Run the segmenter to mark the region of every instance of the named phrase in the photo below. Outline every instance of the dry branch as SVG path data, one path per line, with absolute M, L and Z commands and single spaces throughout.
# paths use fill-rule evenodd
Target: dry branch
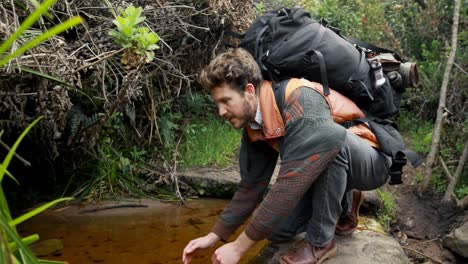
M 426 165 L 424 175 L 424 179 L 421 188 L 422 192 L 426 190 L 429 184 L 429 181 L 432 175 L 432 168 L 439 150 L 440 137 L 443 124 L 444 112 L 445 105 L 446 101 L 447 92 L 447 88 L 450 78 L 450 74 L 454 61 L 456 53 L 457 47 L 458 30 L 460 7 L 460 0 L 455 0 L 453 21 L 452 30 L 451 50 L 450 51 L 449 56 L 445 70 L 443 80 L 441 87 L 439 101 L 439 105 L 437 111 L 437 116 L 434 129 L 432 142 L 431 149 L 426 161 Z
M 440 260 L 436 258 L 430 256 L 421 252 L 406 246 L 402 246 L 403 249 L 419 255 L 431 260 L 431 261 L 435 261 L 433 262 L 441 264 L 444 263 Z
M 451 177 L 447 188 L 444 197 L 445 200 L 450 200 L 451 195 L 453 194 L 457 183 L 463 171 L 464 167 L 465 164 L 468 158 L 468 139 L 465 143 L 465 146 L 462 155 L 460 159 L 454 175 Z M 450 173 L 448 170 L 447 168 L 448 173 Z
M 26 166 L 30 167 L 31 165 L 31 163 L 19 155 L 20 154 L 14 153 L 14 156 L 19 160 Z M 0 145 L 6 149 L 8 151 L 10 151 L 11 148 L 5 143 L 4 142 L 0 140 Z

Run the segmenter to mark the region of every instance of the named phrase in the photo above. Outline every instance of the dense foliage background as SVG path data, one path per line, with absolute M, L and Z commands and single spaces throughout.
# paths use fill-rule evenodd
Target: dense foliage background
M 400 123 L 413 143 L 412 147 L 423 154 L 428 153 L 438 102 L 439 91 L 448 54 L 454 1 L 357 0 L 261 1 L 252 2 L 243 0 L 173 1 L 138 0 L 122 2 L 85 0 L 81 1 L 60 1 L 50 10 L 51 16 L 41 18 L 16 45 L 13 49 L 42 30 L 78 14 L 85 20 L 83 24 L 34 48 L 0 70 L 0 130 L 5 130 L 1 139 L 4 145 L 11 145 L 22 130 L 38 116 L 45 116 L 16 152 L 32 164 L 30 168 L 18 161 L 11 165 L 11 172 L 17 176 L 22 186 L 10 185 L 11 195 L 26 195 L 28 200 L 37 201 L 42 194 L 60 195 L 65 193 L 79 195 L 87 200 L 115 195 L 143 194 L 162 197 L 173 196 L 177 188 L 189 193 L 188 187 L 178 184 L 176 171 L 182 167 L 208 165 L 225 165 L 230 163 L 240 135 L 217 117 L 210 98 L 196 82 L 198 72 L 216 54 L 226 49 L 221 40 L 223 30 L 245 31 L 254 18 L 271 9 L 283 6 L 301 5 L 310 11 L 313 17 L 325 19 L 348 35 L 396 51 L 408 59 L 418 63 L 422 84 L 417 88 L 408 89 L 405 95 Z M 467 6 L 462 4 L 457 54 L 449 86 L 446 108 L 450 114 L 446 122 L 443 133 L 441 156 L 453 171 L 463 149 L 468 135 L 467 108 L 468 85 L 467 78 Z M 137 53 L 132 53 L 144 40 L 140 39 L 128 45 L 116 40 L 114 18 L 130 5 L 143 8 L 141 14 L 145 19 L 140 25 L 157 34 L 160 39 L 152 61 L 142 61 Z M 0 14 L 0 39 L 6 39 L 35 7 L 27 1 L 3 1 Z M 456 191 L 460 198 L 468 194 L 468 178 L 465 169 Z M 446 185 L 441 167 L 435 175 L 434 187 L 443 191 Z

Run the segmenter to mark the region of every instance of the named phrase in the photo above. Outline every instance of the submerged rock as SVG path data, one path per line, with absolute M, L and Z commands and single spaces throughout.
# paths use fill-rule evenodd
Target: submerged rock
M 41 257 L 59 254 L 63 247 L 62 241 L 59 239 L 47 239 L 49 240 L 40 241 L 30 246 L 31 251 L 33 252 L 35 256 Z

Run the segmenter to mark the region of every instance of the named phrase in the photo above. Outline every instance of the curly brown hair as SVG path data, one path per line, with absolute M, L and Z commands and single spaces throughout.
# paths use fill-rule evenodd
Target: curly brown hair
M 199 79 L 200 83 L 211 91 L 211 90 L 224 84 L 228 84 L 233 89 L 237 91 L 242 95 L 247 84 L 252 83 L 256 88 L 260 86 L 263 80 L 260 69 L 257 63 L 250 53 L 241 48 L 236 48 L 221 54 L 211 61 L 209 65 L 204 68 L 200 74 Z

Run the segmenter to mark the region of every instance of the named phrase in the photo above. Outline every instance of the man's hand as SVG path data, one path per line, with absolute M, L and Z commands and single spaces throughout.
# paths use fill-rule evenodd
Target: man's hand
M 211 259 L 212 260 L 212 264 L 237 264 L 242 256 L 241 250 L 240 249 L 236 243 L 237 242 L 233 242 L 224 245 L 216 250 Z
M 211 259 L 213 264 L 234 264 L 238 263 L 241 258 L 247 250 L 253 246 L 257 242 L 252 240 L 243 232 L 235 241 L 224 245 L 216 250 Z
M 211 247 L 215 245 L 220 239 L 216 234 L 211 232 L 207 235 L 190 241 L 184 249 L 182 259 L 183 263 L 186 264 L 190 263 L 191 260 L 196 251 L 200 249 L 206 249 Z

